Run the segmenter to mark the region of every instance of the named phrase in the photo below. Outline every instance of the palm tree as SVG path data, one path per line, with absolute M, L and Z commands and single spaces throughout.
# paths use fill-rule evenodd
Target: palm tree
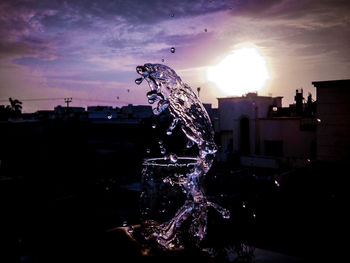
M 22 102 L 16 99 L 13 100 L 10 96 L 9 100 L 10 102 L 10 106 L 7 106 L 7 108 L 10 112 L 10 116 L 14 118 L 16 118 L 20 117 L 22 109 Z

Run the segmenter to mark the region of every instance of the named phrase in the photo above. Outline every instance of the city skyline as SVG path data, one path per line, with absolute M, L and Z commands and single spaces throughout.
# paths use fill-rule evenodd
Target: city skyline
M 33 112 L 40 109 L 52 109 L 58 104 L 64 105 L 63 97 L 73 97 L 72 106 L 84 106 L 116 103 L 111 106 L 121 106 L 129 103 L 136 104 L 148 104 L 145 94 L 148 89 L 146 83 L 138 87 L 134 82 L 136 77 L 135 66 L 149 62 L 165 64 L 173 68 L 188 85 L 195 89 L 201 87 L 201 101 L 217 105 L 217 98 L 229 95 L 218 88 L 208 79 L 207 70 L 221 61 L 243 45 L 254 46 L 265 59 L 269 69 L 270 76 L 264 88 L 258 91 L 261 95 L 283 96 L 286 104 L 292 103 L 295 89 L 303 88 L 305 93 L 311 92 L 315 98 L 315 90 L 311 82 L 323 80 L 349 78 L 350 54 L 348 50 L 350 42 L 349 15 L 350 5 L 347 1 L 313 0 L 300 2 L 276 0 L 266 1 L 208 1 L 201 1 L 95 1 L 2 1 L 0 10 L 0 99 L 5 100 L 10 97 L 18 99 L 62 98 L 62 101 L 53 100 L 25 101 L 23 105 L 23 112 Z M 171 47 L 175 47 L 175 52 L 171 52 Z

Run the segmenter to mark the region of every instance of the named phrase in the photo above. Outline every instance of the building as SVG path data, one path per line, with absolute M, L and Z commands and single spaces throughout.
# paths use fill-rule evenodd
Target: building
M 218 131 L 221 136 L 222 149 L 226 152 L 238 152 L 247 155 L 259 152 L 257 145 L 257 120 L 261 118 L 266 118 L 273 107 L 282 107 L 282 97 L 272 97 L 260 96 L 256 93 L 248 93 L 247 95 L 240 97 L 232 97 L 218 98 L 218 116 L 219 120 Z
M 219 133 L 221 147 L 218 155 L 219 161 L 227 161 L 232 155 L 239 156 L 241 164 L 249 166 L 272 167 L 276 168 L 283 165 L 292 166 L 297 166 L 302 164 L 315 157 L 316 131 L 316 120 L 313 113 L 310 113 L 311 106 L 304 102 L 302 91 L 297 90 L 295 98 L 297 102 L 287 108 L 282 108 L 282 97 L 260 96 L 256 93 L 249 93 L 241 97 L 236 97 L 218 98 L 218 113 L 219 123 L 217 132 Z
M 121 118 L 125 118 L 144 119 L 151 118 L 153 115 L 152 107 L 148 105 L 137 105 L 135 106 L 131 104 L 126 105 L 128 106 L 123 106 L 120 110 L 120 116 Z
M 350 160 L 350 79 L 346 79 L 344 80 L 336 80 L 312 82 L 312 84 L 316 87 L 317 99 L 317 117 L 320 122 L 317 131 L 317 159 L 321 161 L 334 162 L 344 162 Z
M 89 106 L 88 108 L 87 106 L 88 118 L 91 119 L 106 119 L 110 120 L 111 119 L 115 119 L 118 117 L 118 113 L 119 109 L 117 108 L 115 109 L 111 106 Z

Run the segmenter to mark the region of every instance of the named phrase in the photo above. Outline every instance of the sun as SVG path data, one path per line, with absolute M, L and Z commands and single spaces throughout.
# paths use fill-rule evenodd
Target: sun
M 249 92 L 254 92 L 263 89 L 270 77 L 269 70 L 265 58 L 259 53 L 257 48 L 250 46 L 246 46 L 235 50 L 216 65 L 208 68 L 207 71 L 207 79 L 212 82 L 226 95 L 236 95 L 240 96 Z

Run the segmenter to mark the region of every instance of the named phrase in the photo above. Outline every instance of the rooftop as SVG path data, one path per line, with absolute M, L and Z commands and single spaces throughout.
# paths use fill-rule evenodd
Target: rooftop
M 270 98 L 268 99 L 275 98 L 283 98 L 283 96 L 274 96 L 276 97 L 270 96 L 262 96 L 257 94 L 259 93 L 255 92 L 250 92 L 246 94 L 244 94 L 241 96 L 231 96 L 219 98 L 217 98 L 218 100 L 227 99 L 238 99 L 255 98 Z
M 350 79 L 344 79 L 340 80 L 336 80 L 320 81 L 316 81 L 311 83 L 317 88 L 331 87 L 338 88 L 345 88 L 345 87 L 349 88 L 350 86 Z

